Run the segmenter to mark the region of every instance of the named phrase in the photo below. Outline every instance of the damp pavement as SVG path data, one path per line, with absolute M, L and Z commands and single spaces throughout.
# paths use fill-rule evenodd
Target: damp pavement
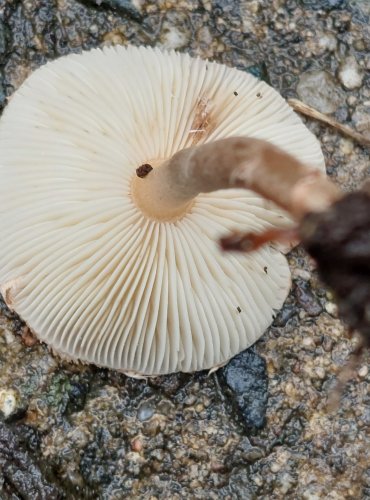
M 355 345 L 338 319 L 333 297 L 319 282 L 313 264 L 299 247 L 289 255 L 293 281 L 292 291 L 274 323 L 255 347 L 237 357 L 217 373 L 178 374 L 146 380 L 130 379 L 119 373 L 59 360 L 34 339 L 23 323 L 0 302 L 0 499 L 8 499 L 188 499 L 361 499 L 370 497 L 370 428 L 369 355 L 365 358 L 345 390 L 339 408 L 329 413 L 326 406 L 337 376 Z M 248 1 L 168 0 L 0 0 L 0 108 L 33 70 L 58 56 L 108 44 L 153 45 L 185 51 L 194 56 L 207 57 L 249 72 L 268 82 L 286 97 L 297 97 L 370 137 L 370 5 L 367 0 L 252 0 Z M 311 120 L 307 125 L 321 141 L 330 177 L 347 191 L 356 188 L 370 175 L 369 151 Z

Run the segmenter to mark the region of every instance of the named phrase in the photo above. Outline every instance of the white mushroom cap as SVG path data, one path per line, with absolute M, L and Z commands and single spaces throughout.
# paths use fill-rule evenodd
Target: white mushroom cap
M 115 47 L 66 56 L 35 71 L 14 95 L 0 122 L 0 285 L 5 300 L 28 324 L 38 337 L 62 355 L 112 368 L 144 374 L 158 374 L 205 369 L 221 364 L 256 341 L 270 324 L 274 314 L 283 304 L 290 286 L 290 274 L 284 255 L 269 246 L 249 255 L 223 255 L 216 245 L 217 238 L 235 228 L 256 231 L 288 223 L 283 213 L 251 192 L 234 189 L 199 195 L 188 213 L 176 221 L 162 222 L 148 219 L 134 203 L 131 196 L 131 184 L 137 167 L 147 162 L 155 166 L 182 148 L 230 136 L 246 136 L 266 139 L 315 168 L 324 169 L 323 155 L 316 140 L 275 90 L 246 73 L 174 52 L 164 53 L 151 48 Z

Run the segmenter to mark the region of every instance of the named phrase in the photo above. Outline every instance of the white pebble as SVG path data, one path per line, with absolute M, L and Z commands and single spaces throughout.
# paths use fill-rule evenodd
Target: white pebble
M 336 317 L 337 316 L 338 308 L 336 304 L 332 302 L 328 302 L 325 304 L 325 308 L 326 312 L 332 316 Z
M 188 43 L 189 38 L 184 32 L 179 30 L 173 26 L 169 26 L 164 32 L 161 38 L 161 47 L 162 47 L 168 50 L 171 49 L 179 49 Z
M 296 277 L 300 278 L 306 281 L 309 281 L 311 277 L 311 273 L 310 272 L 303 269 L 297 268 L 293 270 L 293 276 Z
M 352 55 L 343 62 L 339 71 L 339 78 L 344 87 L 348 89 L 355 89 L 361 87 L 364 75 L 360 69 L 355 58 Z
M 10 389 L 3 389 L 1 390 L 0 391 L 0 410 L 3 414 L 5 417 L 9 417 L 14 411 L 16 408 L 17 399 L 16 398 L 16 394 L 14 390 Z
M 13 334 L 13 333 L 6 329 L 4 331 L 4 336 L 5 340 L 8 345 L 12 344 L 16 340 L 14 335 Z
M 368 367 L 366 365 L 362 366 L 358 371 L 358 375 L 362 378 L 365 378 L 367 376 L 368 372 Z
M 271 464 L 270 468 L 273 473 L 277 473 L 279 470 L 280 472 L 281 466 L 278 462 L 275 462 Z

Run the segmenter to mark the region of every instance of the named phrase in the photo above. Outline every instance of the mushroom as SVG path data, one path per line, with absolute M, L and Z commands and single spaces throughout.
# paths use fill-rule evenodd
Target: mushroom
M 218 236 L 237 227 L 257 231 L 290 224 L 286 213 L 250 190 L 261 184 L 260 194 L 269 197 L 269 188 L 275 184 L 274 166 L 293 160 L 299 172 L 301 162 L 310 166 L 323 183 L 324 160 L 318 142 L 275 90 L 247 73 L 186 55 L 149 48 L 113 47 L 65 56 L 36 70 L 13 96 L 0 121 L 0 235 L 0 288 L 6 303 L 24 319 L 32 331 L 60 355 L 135 374 L 151 375 L 182 371 L 187 372 L 219 366 L 256 341 L 264 332 L 283 303 L 290 288 L 290 273 L 285 257 L 271 245 L 248 255 L 223 255 L 215 243 Z M 281 196 L 283 208 L 290 209 L 285 197 L 282 183 Z

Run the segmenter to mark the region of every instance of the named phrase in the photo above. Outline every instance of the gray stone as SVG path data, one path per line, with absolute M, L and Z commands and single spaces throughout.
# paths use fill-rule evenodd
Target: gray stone
M 343 97 L 335 81 L 334 77 L 325 71 L 318 70 L 316 71 L 307 71 L 301 75 L 297 87 L 297 92 L 300 99 L 323 113 L 334 113 L 343 101 Z
M 338 75 L 340 81 L 345 88 L 351 90 L 361 87 L 364 76 L 363 72 L 359 66 L 354 55 L 346 58 L 340 66 Z
M 237 404 L 245 424 L 248 429 L 257 429 L 262 428 L 265 423 L 265 417 L 267 402 L 267 390 L 268 386 L 265 361 L 256 353 L 254 349 L 250 349 L 239 354 L 230 361 L 222 371 L 227 385 L 231 392 L 232 398 Z

